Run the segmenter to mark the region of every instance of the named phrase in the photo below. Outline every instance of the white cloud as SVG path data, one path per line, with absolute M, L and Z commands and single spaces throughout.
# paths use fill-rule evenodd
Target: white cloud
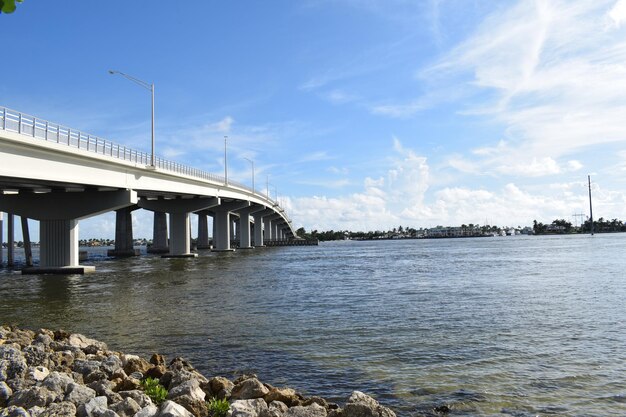
M 608 14 L 613 23 L 617 27 L 621 27 L 622 22 L 626 21 L 626 0 L 618 0 Z

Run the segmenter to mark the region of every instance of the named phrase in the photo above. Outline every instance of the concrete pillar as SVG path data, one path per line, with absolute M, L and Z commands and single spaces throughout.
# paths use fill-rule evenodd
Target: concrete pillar
M 212 234 L 211 236 L 212 246 L 214 249 L 216 240 L 217 233 L 216 222 L 215 216 L 215 213 L 213 212 L 211 216 L 212 218 Z
M 279 240 L 278 231 L 279 230 L 278 225 L 279 220 L 273 220 L 275 221 L 271 221 L 272 239 L 273 238 L 272 240 Z
M 7 213 L 7 223 L 8 221 L 7 228 L 7 266 L 11 267 L 14 266 L 14 234 L 14 214 Z
M 29 231 L 28 220 L 25 216 L 21 216 L 21 221 L 23 241 L 23 246 L 25 257 L 25 263 L 27 267 L 33 267 L 33 260 L 31 244 Z
M 251 249 L 252 247 L 251 243 L 250 224 L 250 218 L 249 214 L 241 213 L 240 216 L 238 226 L 239 234 L 238 232 L 239 238 L 238 236 L 239 242 L 239 247 L 243 249 Z
M 165 257 L 189 257 L 198 256 L 190 252 L 190 242 L 191 238 L 190 233 L 190 220 L 189 213 L 184 213 L 177 212 L 173 213 L 170 213 L 170 249 L 169 254 Z
M 139 250 L 134 248 L 134 244 L 132 224 L 132 212 L 137 206 L 130 206 L 116 210 L 115 248 L 107 251 L 107 256 L 125 257 L 138 256 L 140 252 Z
M 240 241 L 241 239 L 241 218 L 234 218 L 233 225 L 234 223 L 235 230 L 235 234 L 234 238 L 236 241 Z
M 268 241 L 274 240 L 274 237 L 272 233 L 272 227 L 270 218 L 266 217 L 267 218 L 263 218 L 264 234 L 264 238 L 267 242 Z
M 231 223 L 229 217 L 229 212 L 225 210 L 216 210 L 214 218 L 215 228 L 215 233 L 213 237 L 214 246 L 213 249 L 215 251 L 231 251 L 230 243 L 231 231 Z
M 230 224 L 231 222 L 230 229 L 231 233 L 230 237 L 231 241 L 233 241 L 237 239 L 236 230 L 237 228 L 236 219 L 237 221 L 236 217 L 231 215 L 229 218 L 230 218 Z
M 263 238 L 263 221 L 262 212 L 253 214 L 254 222 L 254 247 L 264 247 Z
M 167 214 L 163 212 L 154 211 L 153 232 L 153 239 L 152 246 L 148 249 L 148 253 L 165 253 L 169 252 L 168 236 Z
M 75 267 L 79 266 L 79 257 L 78 234 L 79 229 L 77 220 L 40 220 L 40 268 L 47 268 Z
M 208 229 L 208 214 L 205 212 L 199 212 L 198 215 L 198 234 L 197 249 L 210 249 Z

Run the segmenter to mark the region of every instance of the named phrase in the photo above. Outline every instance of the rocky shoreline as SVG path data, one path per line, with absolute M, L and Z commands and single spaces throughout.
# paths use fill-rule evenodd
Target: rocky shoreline
M 148 360 L 138 356 L 109 350 L 106 344 L 80 334 L 43 329 L 32 331 L 10 326 L 0 326 L 0 417 L 227 417 L 395 417 L 395 413 L 362 392 L 354 391 L 342 407 L 319 397 L 305 397 L 291 388 L 278 388 L 262 382 L 254 375 L 244 375 L 233 381 L 221 376 L 206 377 L 193 368 L 189 362 L 179 357 L 167 362 L 163 355 L 155 354 Z

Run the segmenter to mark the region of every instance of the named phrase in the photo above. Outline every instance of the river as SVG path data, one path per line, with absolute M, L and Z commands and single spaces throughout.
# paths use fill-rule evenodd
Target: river
M 25 276 L 4 269 L 0 274 L 0 322 L 31 328 L 63 328 L 107 342 L 112 349 L 147 355 L 156 352 L 187 358 L 207 376 L 253 372 L 272 385 L 293 387 L 307 393 L 343 402 L 353 390 L 364 390 L 405 417 L 435 415 L 433 408 L 448 405 L 451 416 L 593 416 L 626 415 L 626 234 L 588 236 L 530 236 L 427 240 L 348 241 L 323 243 L 316 247 L 281 247 L 222 253 L 201 252 L 196 259 L 162 259 L 156 255 L 117 260 L 104 257 L 104 249 L 91 250 L 89 260 L 98 270 L 86 276 Z

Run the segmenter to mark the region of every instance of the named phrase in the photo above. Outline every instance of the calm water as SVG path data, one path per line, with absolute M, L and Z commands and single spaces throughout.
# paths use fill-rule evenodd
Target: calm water
M 626 235 L 609 235 L 556 237 L 515 237 L 464 239 L 324 243 L 318 247 L 268 248 L 224 254 L 203 252 L 197 259 L 173 260 L 150 256 L 127 260 L 94 259 L 98 272 L 84 276 L 24 276 L 6 271 L 0 274 L 0 321 L 31 327 L 65 328 L 107 341 L 111 348 L 143 354 L 158 352 L 187 358 L 206 375 L 256 372 L 262 380 L 343 401 L 356 389 L 366 391 L 405 416 L 435 415 L 432 408 L 448 404 L 451 416 L 482 415 L 534 416 L 539 415 L 580 416 L 626 415 Z

